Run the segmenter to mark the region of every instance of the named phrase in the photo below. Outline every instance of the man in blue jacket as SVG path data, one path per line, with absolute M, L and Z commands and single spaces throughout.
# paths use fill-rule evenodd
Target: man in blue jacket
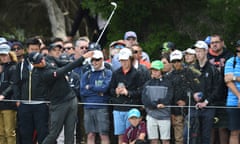
M 100 133 L 101 143 L 106 144 L 110 144 L 108 133 L 109 133 L 109 124 L 110 126 L 109 117 L 109 113 L 108 106 L 106 105 L 97 105 L 100 104 L 107 104 L 109 100 L 108 90 L 112 75 L 112 71 L 104 67 L 104 60 L 103 53 L 99 50 L 95 50 L 92 52 L 94 52 L 93 56 L 91 59 L 91 69 L 83 74 L 83 76 L 81 80 L 80 93 L 84 103 L 92 103 L 84 105 L 84 123 L 85 131 L 87 134 L 87 143 L 95 143 L 95 139 L 96 133 Z M 97 104 L 92 104 L 95 103 Z

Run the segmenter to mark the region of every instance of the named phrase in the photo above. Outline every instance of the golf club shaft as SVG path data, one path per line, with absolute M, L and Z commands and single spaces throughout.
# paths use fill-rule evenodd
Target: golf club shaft
M 111 2 L 111 3 L 114 7 L 114 8 L 106 23 L 103 29 L 96 42 L 98 44 L 100 40 L 108 25 L 113 15 L 114 14 L 117 7 L 117 4 L 115 2 Z

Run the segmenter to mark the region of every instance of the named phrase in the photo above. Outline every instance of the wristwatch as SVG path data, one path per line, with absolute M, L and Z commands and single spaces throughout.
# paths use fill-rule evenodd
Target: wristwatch
M 236 81 L 237 79 L 237 77 L 235 76 L 233 76 L 233 81 Z

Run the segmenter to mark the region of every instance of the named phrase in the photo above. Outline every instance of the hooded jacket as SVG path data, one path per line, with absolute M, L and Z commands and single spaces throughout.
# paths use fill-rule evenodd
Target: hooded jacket
M 112 71 L 108 69 L 103 66 L 102 69 L 97 71 L 93 69 L 90 70 L 85 72 L 82 77 L 80 87 L 80 94 L 83 100 L 83 102 L 88 103 L 99 103 L 104 104 L 109 102 L 109 87 L 112 76 Z M 89 109 L 103 108 L 107 108 L 107 106 L 101 105 L 84 105 L 84 108 Z M 86 89 L 86 85 L 90 86 L 88 87 L 90 88 Z

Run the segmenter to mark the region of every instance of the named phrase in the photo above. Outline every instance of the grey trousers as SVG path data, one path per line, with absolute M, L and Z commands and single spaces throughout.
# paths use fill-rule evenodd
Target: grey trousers
M 66 144 L 74 144 L 74 132 L 77 119 L 77 99 L 75 96 L 75 98 L 64 103 L 54 105 L 50 105 L 50 130 L 48 135 L 44 140 L 42 144 L 55 144 L 56 140 L 58 137 L 64 125 L 64 137 L 65 135 L 64 142 Z

